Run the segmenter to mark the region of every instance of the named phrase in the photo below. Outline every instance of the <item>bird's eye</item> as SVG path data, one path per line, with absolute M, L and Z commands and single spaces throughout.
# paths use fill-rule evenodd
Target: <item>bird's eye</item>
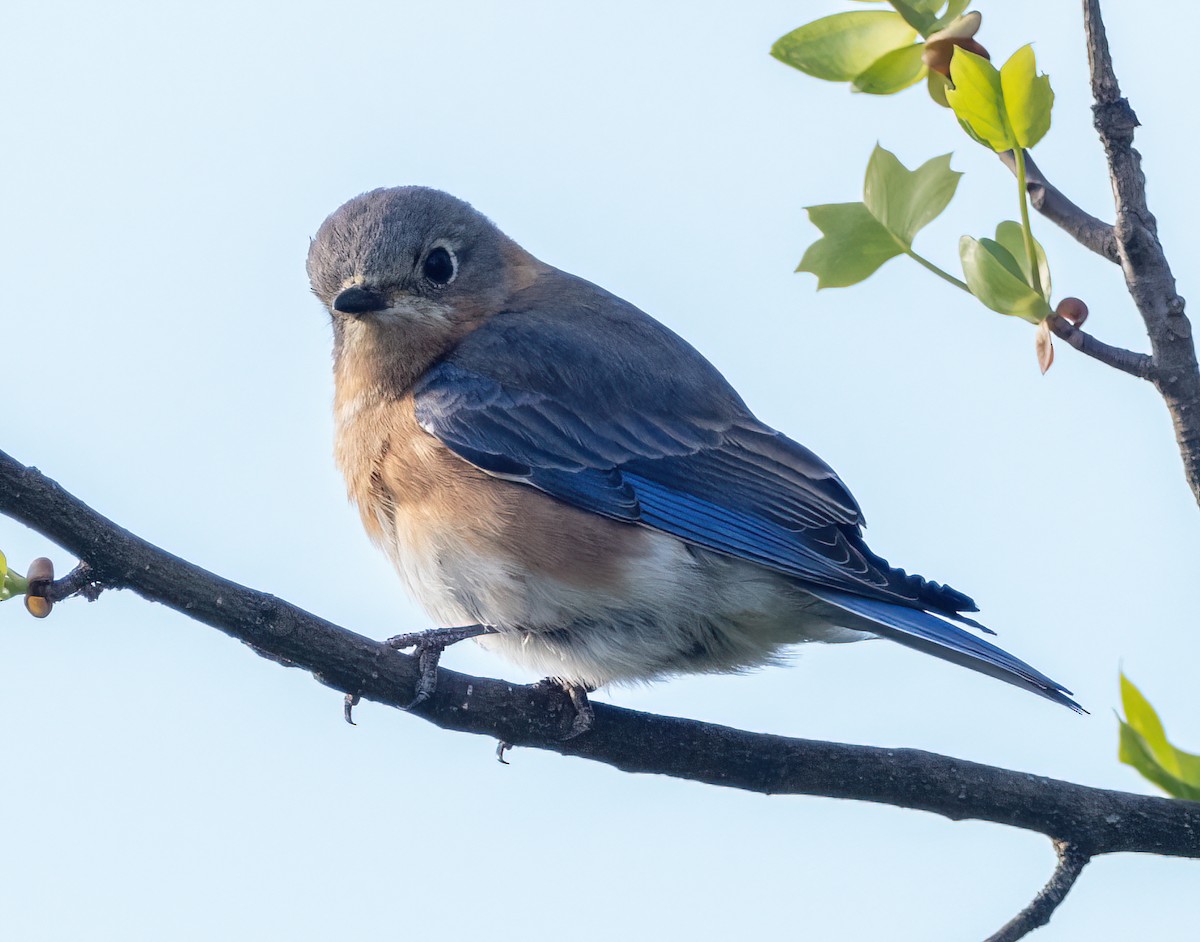
M 457 259 L 451 251 L 442 246 L 437 246 L 426 256 L 423 266 L 423 276 L 436 286 L 444 286 L 452 282 L 457 273 Z

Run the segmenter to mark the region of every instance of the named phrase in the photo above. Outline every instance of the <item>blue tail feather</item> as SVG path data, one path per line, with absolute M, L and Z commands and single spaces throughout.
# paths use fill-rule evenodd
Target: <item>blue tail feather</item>
M 1070 697 L 1071 691 L 1004 650 L 972 634 L 943 617 L 921 610 L 823 588 L 809 587 L 808 591 L 816 597 L 873 623 L 872 632 L 899 643 L 1008 682 L 1081 713 L 1087 712 Z M 846 626 L 859 629 L 859 623 Z

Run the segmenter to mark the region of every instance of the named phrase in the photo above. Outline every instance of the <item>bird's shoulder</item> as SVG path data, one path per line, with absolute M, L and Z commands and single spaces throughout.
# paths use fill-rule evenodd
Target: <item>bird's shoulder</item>
M 505 307 L 458 342 L 442 361 L 466 372 L 493 380 L 509 389 L 540 393 L 587 411 L 633 409 L 645 414 L 671 414 L 725 427 L 753 418 L 741 398 L 716 367 L 678 334 L 625 300 L 588 281 L 553 268 L 532 283 L 508 298 Z

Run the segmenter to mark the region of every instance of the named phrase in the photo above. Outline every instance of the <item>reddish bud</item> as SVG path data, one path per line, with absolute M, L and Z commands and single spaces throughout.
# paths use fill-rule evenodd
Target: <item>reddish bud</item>
M 1088 307 L 1080 298 L 1068 297 L 1062 299 L 1057 305 L 1055 313 L 1071 322 L 1075 327 L 1082 326 L 1088 315 Z
M 24 600 L 27 611 L 36 618 L 44 618 L 50 613 L 53 603 L 42 594 L 54 580 L 54 568 L 51 559 L 40 557 L 33 560 L 27 572 L 28 590 Z
M 982 17 L 976 10 L 958 17 L 941 29 L 931 34 L 928 39 L 932 41 L 937 41 L 942 39 L 959 40 L 971 39 L 976 35 L 981 25 Z
M 922 56 L 922 60 L 929 69 L 949 78 L 951 57 L 956 46 L 990 60 L 990 56 L 986 49 L 973 38 L 981 25 L 981 15 L 977 12 L 971 12 L 956 19 L 944 28 L 933 33 L 927 38 Z
M 929 69 L 949 77 L 949 65 L 953 51 L 953 43 L 947 39 L 936 43 L 927 42 L 922 53 L 922 60 Z
M 990 54 L 987 49 L 974 39 L 969 38 L 957 42 L 954 44 L 967 51 L 984 58 L 990 61 Z

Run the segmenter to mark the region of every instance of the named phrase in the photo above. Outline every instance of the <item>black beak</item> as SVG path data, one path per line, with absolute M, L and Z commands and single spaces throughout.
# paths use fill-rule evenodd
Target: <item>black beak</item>
M 332 306 L 336 312 L 357 316 L 384 310 L 390 305 L 381 293 L 374 289 L 361 286 L 352 286 L 340 292 L 334 299 Z

